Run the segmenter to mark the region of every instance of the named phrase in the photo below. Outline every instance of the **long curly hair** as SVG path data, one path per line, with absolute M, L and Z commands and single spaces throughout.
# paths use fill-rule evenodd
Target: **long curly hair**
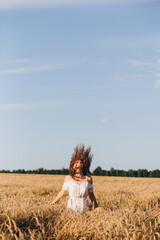
M 74 149 L 74 153 L 72 155 L 69 168 L 69 171 L 70 177 L 71 175 L 74 179 L 74 176 L 76 172 L 76 171 L 73 167 L 75 163 L 77 160 L 81 160 L 83 164 L 83 175 L 85 176 L 89 176 L 91 174 L 90 171 L 90 167 L 93 156 L 94 155 L 90 153 L 91 149 L 91 147 L 89 147 L 85 149 L 85 145 L 84 144 L 82 145 L 77 145 Z

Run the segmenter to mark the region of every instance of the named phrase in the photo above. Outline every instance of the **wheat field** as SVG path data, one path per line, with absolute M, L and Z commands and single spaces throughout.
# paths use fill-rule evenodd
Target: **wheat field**
M 46 201 L 54 199 L 54 198 L 61 188 L 64 180 L 65 176 L 47 175 L 36 175 L 0 174 L 0 239 L 4 239 L 8 240 L 13 239 L 59 239 L 70 240 L 75 239 L 79 240 L 104 239 L 121 239 L 132 240 L 143 239 L 147 240 L 154 239 L 152 240 L 160 239 L 160 179 L 140 178 L 108 177 L 93 177 L 95 193 L 99 206 L 96 210 L 92 210 L 82 214 L 66 210 L 68 195 L 66 194 L 57 204 L 53 206 L 46 204 Z

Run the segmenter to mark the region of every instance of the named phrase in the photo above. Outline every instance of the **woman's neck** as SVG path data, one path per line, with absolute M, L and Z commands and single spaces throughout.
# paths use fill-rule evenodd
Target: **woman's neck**
M 79 181 L 84 178 L 84 177 L 83 173 L 79 172 L 77 172 L 76 174 L 75 172 L 74 179 L 77 181 Z

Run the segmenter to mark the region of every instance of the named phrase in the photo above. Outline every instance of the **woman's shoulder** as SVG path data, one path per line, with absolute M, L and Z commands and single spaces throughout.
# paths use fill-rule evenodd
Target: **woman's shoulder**
M 91 184 L 93 184 L 93 180 L 91 176 L 89 174 L 87 177 L 87 181 Z
M 68 174 L 65 178 L 64 182 L 68 182 L 71 181 L 72 177 L 69 175 Z

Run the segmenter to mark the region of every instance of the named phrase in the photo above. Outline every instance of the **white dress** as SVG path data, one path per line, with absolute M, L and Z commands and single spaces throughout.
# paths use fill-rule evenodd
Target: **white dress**
M 91 183 L 90 184 L 86 178 L 86 181 L 79 184 L 72 180 L 67 181 L 69 182 L 64 182 L 62 189 L 64 190 L 68 190 L 70 199 L 69 197 L 67 208 L 74 210 L 81 213 L 89 210 L 89 203 L 87 199 L 89 192 L 93 192 L 93 186 Z

